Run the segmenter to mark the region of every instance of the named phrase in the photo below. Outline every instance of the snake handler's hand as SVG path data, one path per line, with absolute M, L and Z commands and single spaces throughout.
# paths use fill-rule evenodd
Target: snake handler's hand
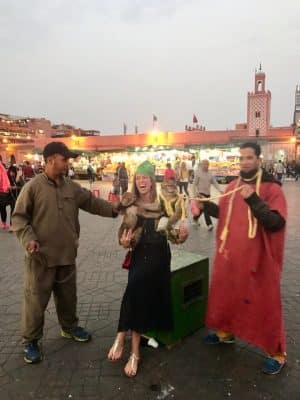
M 249 198 L 255 191 L 252 187 L 253 186 L 248 185 L 244 185 L 244 186 L 241 190 L 240 192 L 242 197 L 245 199 Z

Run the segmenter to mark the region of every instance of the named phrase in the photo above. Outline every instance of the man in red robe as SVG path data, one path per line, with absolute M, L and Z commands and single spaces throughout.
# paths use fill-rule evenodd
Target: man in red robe
M 286 362 L 286 347 L 284 325 L 282 313 L 280 286 L 282 268 L 285 230 L 285 225 L 287 214 L 285 198 L 279 183 L 273 177 L 262 170 L 260 158 L 261 150 L 258 144 L 249 142 L 240 146 L 240 177 L 228 185 L 226 192 L 234 191 L 227 196 L 220 199 L 219 205 L 209 202 L 202 202 L 200 207 L 219 219 L 216 237 L 216 251 L 207 308 L 206 327 L 216 330 L 205 338 L 206 344 L 234 343 L 234 335 L 252 344 L 265 351 L 268 355 L 263 365 L 263 372 L 269 374 L 275 374 L 281 371 Z

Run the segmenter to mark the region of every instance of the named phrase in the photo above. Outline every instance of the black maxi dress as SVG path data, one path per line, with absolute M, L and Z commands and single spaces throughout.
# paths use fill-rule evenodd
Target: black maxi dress
M 142 223 L 143 229 L 141 239 L 133 251 L 129 271 L 127 287 L 124 294 L 121 306 L 118 332 L 130 330 L 142 333 L 154 330 L 160 330 L 169 331 L 173 329 L 173 323 L 171 301 L 171 276 L 170 267 L 171 255 L 169 245 L 165 236 L 160 233 L 155 231 L 155 219 L 149 218 L 144 218 Z

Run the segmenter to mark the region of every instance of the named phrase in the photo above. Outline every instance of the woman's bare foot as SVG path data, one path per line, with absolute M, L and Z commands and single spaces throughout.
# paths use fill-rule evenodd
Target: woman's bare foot
M 121 338 L 117 336 L 115 340 L 113 345 L 110 350 L 107 357 L 110 361 L 116 361 L 121 359 L 122 357 L 124 346 L 124 338 Z
M 133 377 L 136 376 L 138 368 L 139 358 L 136 354 L 132 353 L 131 354 L 128 360 L 128 361 L 125 366 L 124 370 L 125 374 L 129 377 Z

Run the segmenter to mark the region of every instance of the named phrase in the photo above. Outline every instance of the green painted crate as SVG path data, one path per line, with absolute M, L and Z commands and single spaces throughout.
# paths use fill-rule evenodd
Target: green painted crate
M 208 258 L 197 254 L 181 250 L 172 251 L 171 274 L 172 305 L 174 322 L 174 330 L 170 332 L 156 331 L 152 332 L 148 332 L 145 336 L 154 338 L 164 344 L 169 345 L 174 343 L 198 330 L 204 326 L 204 322 L 208 292 L 208 283 L 209 267 Z

